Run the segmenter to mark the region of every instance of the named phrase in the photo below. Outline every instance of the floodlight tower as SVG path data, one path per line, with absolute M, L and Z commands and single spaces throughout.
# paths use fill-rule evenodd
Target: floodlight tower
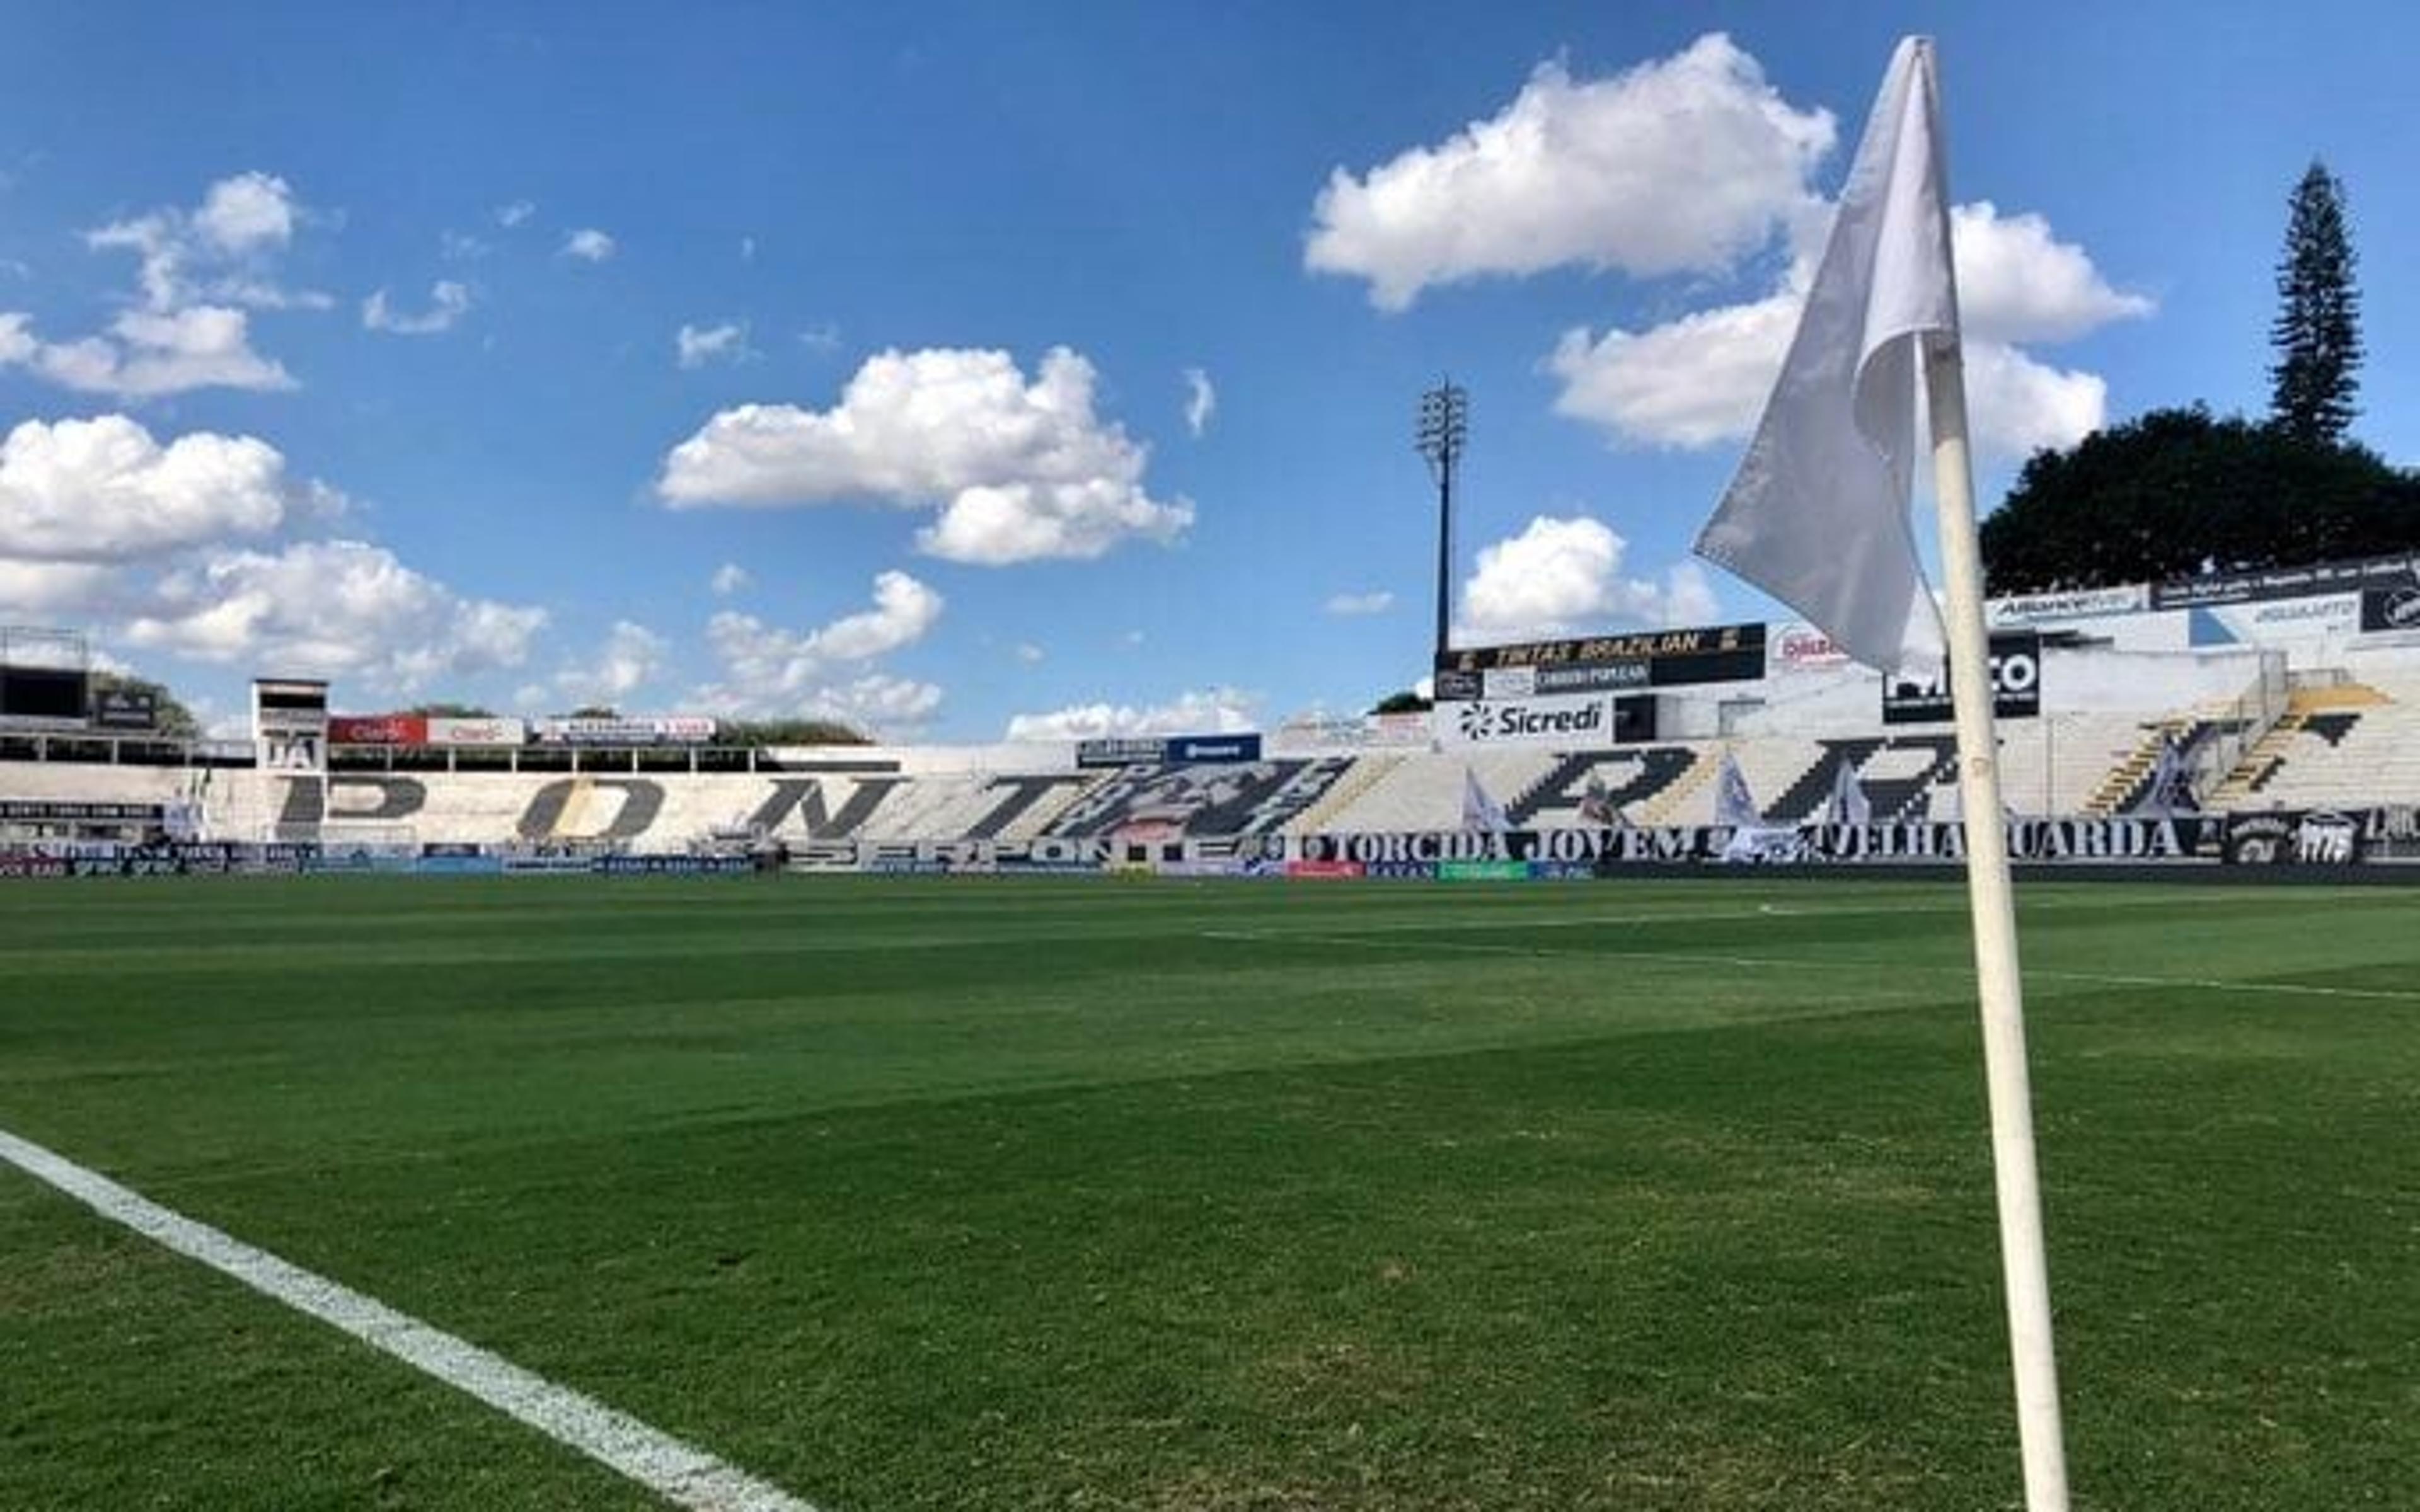
M 1439 513 L 1435 653 L 1441 658 L 1449 645 L 1451 557 L 1451 514 L 1453 490 L 1460 460 L 1466 444 L 1468 410 L 1467 391 L 1447 380 L 1420 396 L 1416 429 L 1416 448 L 1426 460 L 1437 485 Z

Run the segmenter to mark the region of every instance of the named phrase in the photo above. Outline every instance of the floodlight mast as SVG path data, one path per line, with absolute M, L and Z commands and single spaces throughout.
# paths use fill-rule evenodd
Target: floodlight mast
M 1426 459 L 1438 488 L 1438 543 L 1435 594 L 1435 654 L 1441 659 L 1449 649 L 1451 560 L 1451 525 L 1453 488 L 1467 437 L 1468 405 L 1466 391 L 1448 380 L 1420 396 L 1416 429 L 1416 449 Z

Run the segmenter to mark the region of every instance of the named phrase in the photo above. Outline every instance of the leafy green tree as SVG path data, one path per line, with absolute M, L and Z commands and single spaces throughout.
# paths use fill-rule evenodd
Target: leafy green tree
M 1406 689 L 1392 693 L 1380 700 L 1371 712 L 1377 715 L 1384 715 L 1428 712 L 1433 706 L 1432 701 L 1421 697 L 1414 690 Z
M 718 745 L 752 747 L 864 746 L 874 744 L 868 735 L 844 723 L 826 718 L 791 718 L 750 721 L 721 721 L 717 733 Z
M 2312 444 L 2341 440 L 2356 411 L 2357 372 L 2363 354 L 2359 330 L 2359 293 L 2354 278 L 2355 256 L 2347 229 L 2341 183 L 2315 159 L 2292 193 L 2285 247 L 2275 273 L 2280 308 L 2271 330 L 2276 359 L 2270 371 L 2273 382 L 2272 423 L 2292 438 Z
M 2240 570 L 2387 554 L 2420 547 L 2420 475 L 2393 467 L 2358 444 L 2300 440 L 2284 430 L 2195 409 L 2156 410 L 2092 435 L 2067 451 L 2040 451 L 2026 463 L 2007 500 L 1980 529 L 1990 592 L 2013 594 L 2160 580 L 2215 570 Z

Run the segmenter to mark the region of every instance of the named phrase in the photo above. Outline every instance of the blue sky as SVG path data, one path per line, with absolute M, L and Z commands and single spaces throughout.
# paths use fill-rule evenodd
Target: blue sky
M 1770 613 L 1742 584 L 1683 564 L 1787 338 L 1792 295 L 1897 35 L 1940 36 L 1984 495 L 1996 499 L 2025 448 L 2168 403 L 2258 409 L 2285 195 L 2315 153 L 2344 178 L 2364 273 L 2368 359 L 2357 434 L 2396 461 L 2413 460 L 2420 196 L 2407 166 L 2414 22 L 2388 6 L 1909 8 L 1221 5 L 5 7 L 0 157 L 0 620 L 81 626 L 112 656 L 228 714 L 251 674 L 331 674 L 342 706 L 367 711 L 439 697 L 539 714 L 600 701 L 640 712 L 834 713 L 901 736 L 945 740 L 1274 721 L 1297 709 L 1359 707 L 1424 670 L 1431 630 L 1432 496 L 1408 436 L 1417 393 L 1449 371 L 1473 396 L 1455 614 L 1466 635 L 1497 638 Z

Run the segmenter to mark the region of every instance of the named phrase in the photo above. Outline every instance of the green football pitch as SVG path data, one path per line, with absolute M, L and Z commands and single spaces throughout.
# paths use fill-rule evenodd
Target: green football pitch
M 2020 1498 L 1963 894 L 1952 884 L 1753 879 L 1532 886 L 857 879 L 362 879 L 39 883 L 0 887 L 0 1129 L 618 1409 L 825 1509 L 984 1508 L 2004 1508 Z M 2020 888 L 2038 1122 L 2075 1504 L 2113 1511 L 2410 1507 L 2420 1489 L 2420 892 L 2031 883 Z M 546 1437 L 0 1165 L 0 1508 L 596 1508 L 655 1505 L 647 1492 Z

